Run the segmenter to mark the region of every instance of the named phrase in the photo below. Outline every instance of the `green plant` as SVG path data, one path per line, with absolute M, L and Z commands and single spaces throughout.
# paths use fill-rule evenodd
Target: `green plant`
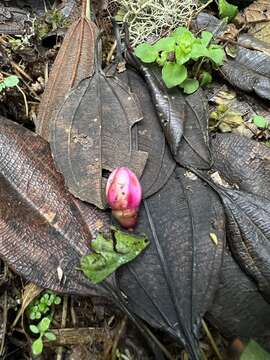
M 196 91 L 200 85 L 205 85 L 212 81 L 211 74 L 207 71 L 210 64 L 215 67 L 222 65 L 225 54 L 223 49 L 220 45 L 214 44 L 210 44 L 214 34 L 206 31 L 202 32 L 201 37 L 196 37 L 185 27 L 179 27 L 167 37 L 162 38 L 153 45 L 146 43 L 142 43 L 135 48 L 135 55 L 142 61 L 146 63 L 151 63 L 155 62 L 162 67 L 162 77 L 167 87 L 171 88 L 175 86 L 180 86 L 186 94 L 190 94 Z
M 61 298 L 51 291 L 50 292 L 49 290 L 42 293 L 41 296 L 36 299 L 28 306 L 27 311 L 27 315 L 30 320 L 40 320 L 42 316 L 48 313 L 53 305 L 59 305 L 61 302 Z
M 258 115 L 255 115 L 252 119 L 252 121 L 258 128 L 263 129 L 264 129 L 264 130 L 269 128 L 269 124 L 267 120 L 262 116 Z
M 1 92 L 6 88 L 16 87 L 17 86 L 19 82 L 19 78 L 15 75 L 11 75 L 3 79 L 0 83 L 0 92 Z
M 48 330 L 52 320 L 48 317 L 45 317 L 36 325 L 31 324 L 29 327 L 32 333 L 37 334 L 39 334 L 39 336 L 32 344 L 32 351 L 34 356 L 41 354 L 43 350 L 43 341 L 44 335 L 49 341 L 53 341 L 57 339 L 56 338 L 55 334 L 49 331 Z
M 238 11 L 238 7 L 229 3 L 225 0 L 219 0 L 218 3 L 219 14 L 220 18 L 228 18 L 229 22 L 231 20 L 237 15 Z

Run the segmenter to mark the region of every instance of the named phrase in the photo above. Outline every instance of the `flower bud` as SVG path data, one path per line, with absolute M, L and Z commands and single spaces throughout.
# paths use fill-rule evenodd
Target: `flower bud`
M 106 193 L 107 201 L 112 210 L 113 215 L 123 227 L 128 228 L 134 227 L 137 221 L 137 217 L 140 204 L 142 197 L 142 191 L 140 183 L 135 174 L 130 170 L 126 167 L 118 167 L 111 173 L 108 179 L 106 187 Z

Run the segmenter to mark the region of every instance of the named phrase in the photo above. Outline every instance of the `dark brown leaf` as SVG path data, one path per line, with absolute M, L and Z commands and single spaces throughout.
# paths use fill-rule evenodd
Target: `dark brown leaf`
M 78 85 L 81 80 L 91 76 L 94 70 L 94 52 L 97 29 L 96 25 L 91 21 L 86 18 L 83 9 L 81 18 L 74 22 L 69 29 L 66 35 L 53 65 L 48 82 L 41 100 L 36 127 L 36 132 L 48 141 L 49 137 L 49 130 L 51 121 L 55 119 L 57 112 L 63 103 L 66 96 L 72 88 Z
M 43 139 L 23 127 L 1 117 L 0 127 L 0 255 L 19 274 L 42 287 L 65 293 L 93 294 L 97 293 L 97 287 L 93 286 L 76 267 L 80 265 L 80 257 L 89 253 L 89 247 L 92 237 L 108 226 L 107 214 L 99 212 L 95 207 L 88 206 L 88 214 L 92 214 L 86 222 L 82 214 L 84 208 L 78 208 L 71 195 L 65 190 L 62 176 L 55 170 L 48 145 Z
M 128 55 L 129 62 L 135 66 L 142 74 L 148 86 L 162 128 L 174 158 L 180 165 L 186 165 L 202 169 L 209 169 L 211 162 L 211 157 L 209 149 L 208 124 L 208 116 L 207 103 L 201 90 L 189 96 L 184 96 L 179 88 L 167 89 L 161 78 L 161 69 L 157 66 L 147 66 L 131 55 Z
M 158 119 L 155 108 L 153 104 L 146 84 L 144 81 L 135 71 L 129 69 L 120 75 L 123 81 L 127 82 L 131 89 L 139 100 L 143 115 L 143 119 L 133 127 L 132 133 L 140 151 L 148 152 L 148 159 L 142 176 L 140 180 L 142 186 L 144 199 L 148 197 L 160 190 L 168 180 L 174 170 L 176 164 L 171 155 L 169 148 L 167 144 Z
M 270 307 L 258 291 L 256 284 L 247 276 L 235 261 L 229 252 L 225 252 L 224 257 L 219 286 L 217 290 L 213 304 L 209 309 L 207 317 L 213 326 L 217 328 L 220 333 L 227 338 L 232 340 L 239 337 L 246 342 L 250 339 L 254 339 L 264 346 L 270 351 Z
M 137 314 L 153 326 L 164 330 L 181 341 L 186 347 L 190 354 L 192 359 L 198 359 L 198 338 L 201 318 L 211 305 L 216 287 L 219 281 L 219 273 L 222 261 L 224 238 L 224 214 L 218 198 L 212 190 L 193 174 L 178 168 L 163 188 L 156 194 L 145 201 L 139 217 L 138 231 L 146 234 L 150 240 L 150 245 L 142 255 L 121 269 L 117 273 L 120 288 L 128 298 L 128 306 L 130 310 Z M 211 239 L 211 235 L 215 234 L 217 239 L 216 245 Z
M 104 187 L 106 180 L 103 176 L 103 170 L 111 171 L 118 166 L 127 166 L 131 169 L 140 177 L 144 169 L 147 158 L 147 153 L 136 150 L 132 140 L 131 130 L 133 125 L 142 119 L 142 114 L 137 99 L 126 85 L 114 76 L 106 76 L 96 63 L 96 69 L 92 77 L 84 80 L 70 93 L 58 113 L 56 118 L 52 120 L 50 142 L 53 156 L 58 168 L 64 176 L 66 184 L 72 194 L 82 200 L 102 208 L 106 206 Z

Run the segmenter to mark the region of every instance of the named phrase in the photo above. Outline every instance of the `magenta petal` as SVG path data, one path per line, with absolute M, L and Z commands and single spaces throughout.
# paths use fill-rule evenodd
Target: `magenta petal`
M 131 170 L 126 167 L 121 167 L 115 169 L 111 174 L 108 179 L 106 187 L 106 195 L 108 203 L 112 209 L 117 210 L 125 210 L 136 209 L 139 207 L 142 197 L 142 191 L 140 183 L 135 174 Z

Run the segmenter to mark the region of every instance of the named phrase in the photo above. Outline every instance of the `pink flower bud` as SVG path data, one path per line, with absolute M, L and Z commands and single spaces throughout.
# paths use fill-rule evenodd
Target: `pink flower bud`
M 130 170 L 126 167 L 118 167 L 111 173 L 108 179 L 106 187 L 106 195 L 108 203 L 111 207 L 113 216 L 116 218 L 123 227 L 128 228 L 134 227 L 137 221 L 138 211 L 142 197 L 142 191 L 140 183 L 135 174 Z

